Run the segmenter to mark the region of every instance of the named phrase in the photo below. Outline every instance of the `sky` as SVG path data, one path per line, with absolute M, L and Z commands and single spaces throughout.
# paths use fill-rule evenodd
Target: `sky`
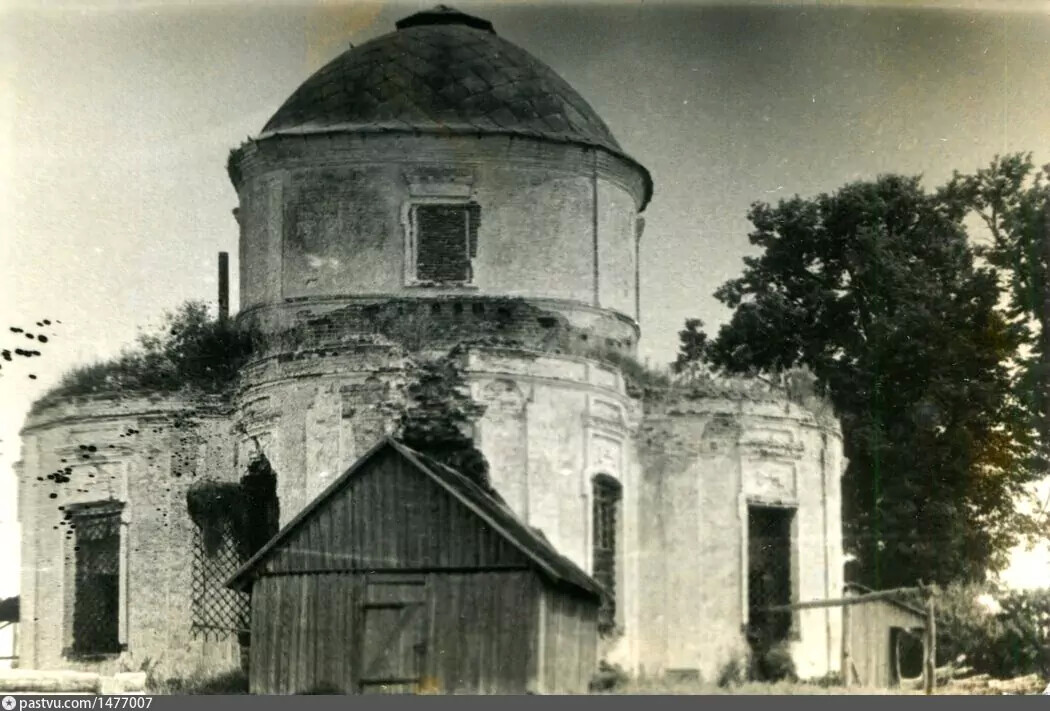
M 730 315 L 711 295 L 721 283 L 738 275 L 749 249 L 746 213 L 751 202 L 812 195 L 887 172 L 923 175 L 928 186 L 987 164 L 998 152 L 1031 151 L 1040 164 L 1050 160 L 1050 0 L 955 1 L 670 3 L 657 1 L 480 2 L 459 0 L 456 7 L 491 19 L 498 33 L 552 66 L 602 115 L 626 151 L 649 168 L 656 184 L 642 245 L 642 356 L 656 366 L 674 358 L 678 330 L 687 317 L 700 317 L 713 330 Z M 231 252 L 231 273 L 237 275 L 236 196 L 225 171 L 227 152 L 258 131 L 289 94 L 314 71 L 348 47 L 393 30 L 394 20 L 435 3 L 237 2 L 0 1 L 0 348 L 25 345 L 8 327 L 29 327 L 48 319 L 40 357 L 0 371 L 0 595 L 14 593 L 17 537 L 13 464 L 19 457 L 18 432 L 30 403 L 71 367 L 114 355 L 163 314 L 187 299 L 215 300 L 217 251 Z M 1015 582 L 1050 585 L 1050 561 L 1043 553 L 1017 559 Z

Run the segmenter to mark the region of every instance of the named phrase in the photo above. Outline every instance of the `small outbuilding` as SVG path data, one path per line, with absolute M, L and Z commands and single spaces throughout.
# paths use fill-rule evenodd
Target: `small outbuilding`
M 887 688 L 899 686 L 903 682 L 916 683 L 922 678 L 925 654 L 924 635 L 926 624 L 926 611 L 892 597 L 877 597 L 877 592 L 858 584 L 846 583 L 846 598 L 857 600 L 856 604 L 844 605 L 844 631 L 843 674 L 852 674 L 852 683 L 875 688 Z
M 226 582 L 232 588 L 251 592 L 250 691 L 259 694 L 330 693 L 568 693 L 585 691 L 596 668 L 598 610 L 603 592 L 596 582 L 555 550 L 539 532 L 528 527 L 495 495 L 457 472 L 389 438 L 376 445 L 298 514 Z

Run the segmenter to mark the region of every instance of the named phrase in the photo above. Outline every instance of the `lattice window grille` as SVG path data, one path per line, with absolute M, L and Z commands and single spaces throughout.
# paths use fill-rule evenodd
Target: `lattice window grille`
M 120 506 L 90 506 L 73 513 L 71 519 L 76 529 L 74 606 L 73 615 L 73 654 L 80 656 L 115 654 L 120 652 L 119 628 L 120 588 Z
M 208 641 L 219 641 L 227 639 L 239 632 L 247 632 L 249 624 L 249 598 L 247 594 L 226 587 L 224 583 L 243 563 L 228 522 L 224 527 L 219 545 L 212 551 L 205 544 L 204 535 L 199 527 L 194 527 L 194 552 L 192 578 L 192 622 L 191 627 L 193 638 Z
M 616 576 L 617 534 L 621 488 L 619 483 L 609 477 L 599 476 L 594 479 L 592 519 L 593 523 L 593 577 L 606 591 L 598 611 L 598 621 L 599 631 L 605 633 L 615 629 L 616 607 Z

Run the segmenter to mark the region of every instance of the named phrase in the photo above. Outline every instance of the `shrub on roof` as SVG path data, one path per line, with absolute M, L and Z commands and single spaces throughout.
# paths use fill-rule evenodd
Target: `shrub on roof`
M 94 394 L 147 391 L 154 392 L 173 392 L 187 390 L 209 393 L 222 393 L 235 382 L 237 374 L 252 352 L 255 338 L 254 333 L 238 328 L 231 320 L 218 320 L 210 317 L 207 304 L 190 300 L 165 316 L 162 326 L 155 331 L 140 334 L 135 344 L 113 359 L 76 368 L 67 373 L 39 402 L 45 403 L 61 398 Z

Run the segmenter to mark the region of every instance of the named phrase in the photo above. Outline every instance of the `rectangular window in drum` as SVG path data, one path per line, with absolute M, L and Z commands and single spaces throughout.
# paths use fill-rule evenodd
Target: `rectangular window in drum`
M 423 284 L 470 284 L 474 281 L 473 262 L 477 249 L 477 235 L 480 218 L 480 207 L 475 203 L 414 204 L 411 214 L 412 237 L 415 266 L 414 281 Z

